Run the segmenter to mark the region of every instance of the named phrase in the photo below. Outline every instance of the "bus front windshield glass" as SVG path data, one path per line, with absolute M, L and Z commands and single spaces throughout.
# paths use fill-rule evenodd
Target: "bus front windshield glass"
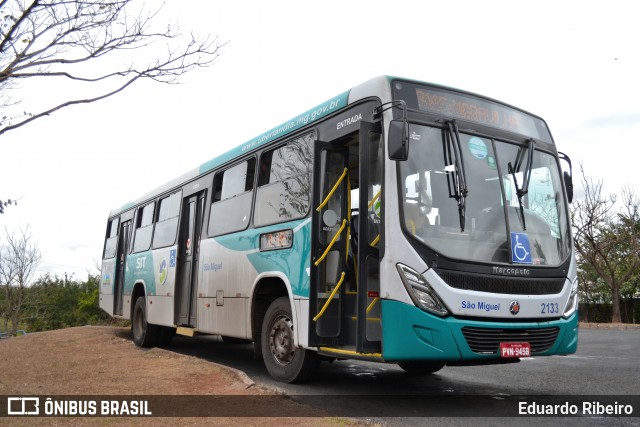
M 459 132 L 459 139 L 448 130 L 418 125 L 410 125 L 410 153 L 408 161 L 400 162 L 401 187 L 404 227 L 407 232 L 438 253 L 450 258 L 479 262 L 558 266 L 570 253 L 569 229 L 560 175 L 556 160 L 552 155 L 535 149 L 529 157 L 529 149 L 535 145 L 519 145 Z M 528 176 L 528 190 L 525 195 L 521 190 Z

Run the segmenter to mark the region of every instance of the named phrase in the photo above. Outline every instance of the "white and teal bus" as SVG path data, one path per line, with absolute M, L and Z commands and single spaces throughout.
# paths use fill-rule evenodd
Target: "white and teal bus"
M 355 359 L 395 363 L 408 372 L 426 374 L 446 366 L 509 363 L 524 357 L 575 353 L 578 345 L 577 278 L 567 203 L 573 198 L 569 158 L 558 151 L 544 120 L 515 107 L 471 93 L 412 80 L 383 76 L 363 83 L 224 154 L 110 213 L 106 232 L 100 290 L 100 307 L 116 318 L 131 319 L 134 343 L 142 347 L 168 345 L 174 335 L 215 334 L 229 341 L 250 341 L 273 377 L 286 383 L 307 380 L 322 360 Z

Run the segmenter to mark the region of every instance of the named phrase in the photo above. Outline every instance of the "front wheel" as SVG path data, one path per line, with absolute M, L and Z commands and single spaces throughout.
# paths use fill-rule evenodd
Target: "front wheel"
M 413 375 L 426 375 L 434 373 L 438 371 L 444 367 L 445 363 L 440 362 L 420 361 L 411 361 L 407 362 L 402 362 L 398 363 L 399 367 L 403 369 L 406 372 Z
M 314 374 L 319 364 L 320 360 L 316 352 L 296 347 L 294 341 L 294 329 L 289 301 L 288 297 L 280 297 L 271 303 L 266 313 L 262 327 L 261 344 L 264 363 L 270 375 L 275 379 L 282 382 L 293 383 L 306 381 Z
M 153 347 L 157 344 L 160 332 L 159 326 L 147 323 L 146 308 L 146 301 L 144 296 L 139 296 L 136 301 L 133 309 L 132 320 L 133 341 L 139 347 Z

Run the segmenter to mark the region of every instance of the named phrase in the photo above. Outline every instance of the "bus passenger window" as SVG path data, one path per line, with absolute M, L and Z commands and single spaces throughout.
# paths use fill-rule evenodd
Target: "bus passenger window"
M 214 236 L 247 229 L 249 222 L 251 207 L 253 185 L 255 173 L 255 158 L 251 158 L 215 175 L 213 185 L 213 195 L 208 228 L 209 235 Z
M 145 227 L 152 224 L 153 220 L 153 215 L 155 203 L 151 203 L 147 205 L 143 208 L 141 219 L 140 217 L 139 220 L 139 227 Z
M 153 244 L 152 246 L 154 249 L 174 245 L 176 237 L 179 220 L 180 206 L 182 198 L 182 192 L 178 191 L 170 196 L 160 200 L 159 205 L 157 222 L 153 239 Z
M 155 201 L 143 207 L 138 209 L 136 220 L 136 225 L 133 248 L 133 252 L 135 253 L 149 250 L 151 244 L 151 240 L 153 232 L 153 217 L 155 205 Z
M 313 134 L 307 134 L 296 139 L 283 146 L 263 153 L 260 163 L 254 218 L 254 225 L 261 226 L 302 218 L 308 214 L 311 201 L 311 172 L 313 160 L 312 154 Z
M 104 254 L 103 259 L 109 259 L 115 257 L 116 253 L 117 245 L 117 239 L 119 223 L 119 217 L 109 221 L 107 229 L 107 237 L 105 243 Z
M 116 218 L 110 221 L 109 220 L 107 236 L 109 238 L 116 237 L 118 233 L 119 219 L 120 218 Z

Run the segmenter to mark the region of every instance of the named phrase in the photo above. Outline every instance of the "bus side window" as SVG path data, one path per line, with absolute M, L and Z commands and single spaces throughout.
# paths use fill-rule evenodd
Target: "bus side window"
M 119 223 L 119 218 L 116 218 L 109 221 L 108 224 L 103 259 L 109 259 L 115 257 L 116 253 L 117 245 L 117 239 Z
M 154 201 L 141 208 L 139 208 L 136 217 L 136 223 L 134 240 L 133 251 L 135 253 L 145 251 L 150 248 L 153 231 L 153 217 L 155 205 Z
M 169 246 L 175 243 L 179 220 L 180 206 L 182 198 L 182 192 L 179 191 L 171 195 L 160 200 L 157 218 L 157 223 L 155 228 L 155 232 L 153 236 L 153 249 Z
M 305 217 L 308 213 L 311 201 L 311 175 L 313 159 L 312 154 L 313 137 L 310 133 L 296 139 L 283 146 L 263 153 L 260 161 L 254 218 L 254 225 L 263 226 Z
M 256 158 L 251 158 L 215 175 L 213 183 L 213 195 L 208 228 L 209 235 L 215 236 L 246 229 L 249 223 L 255 171 Z

